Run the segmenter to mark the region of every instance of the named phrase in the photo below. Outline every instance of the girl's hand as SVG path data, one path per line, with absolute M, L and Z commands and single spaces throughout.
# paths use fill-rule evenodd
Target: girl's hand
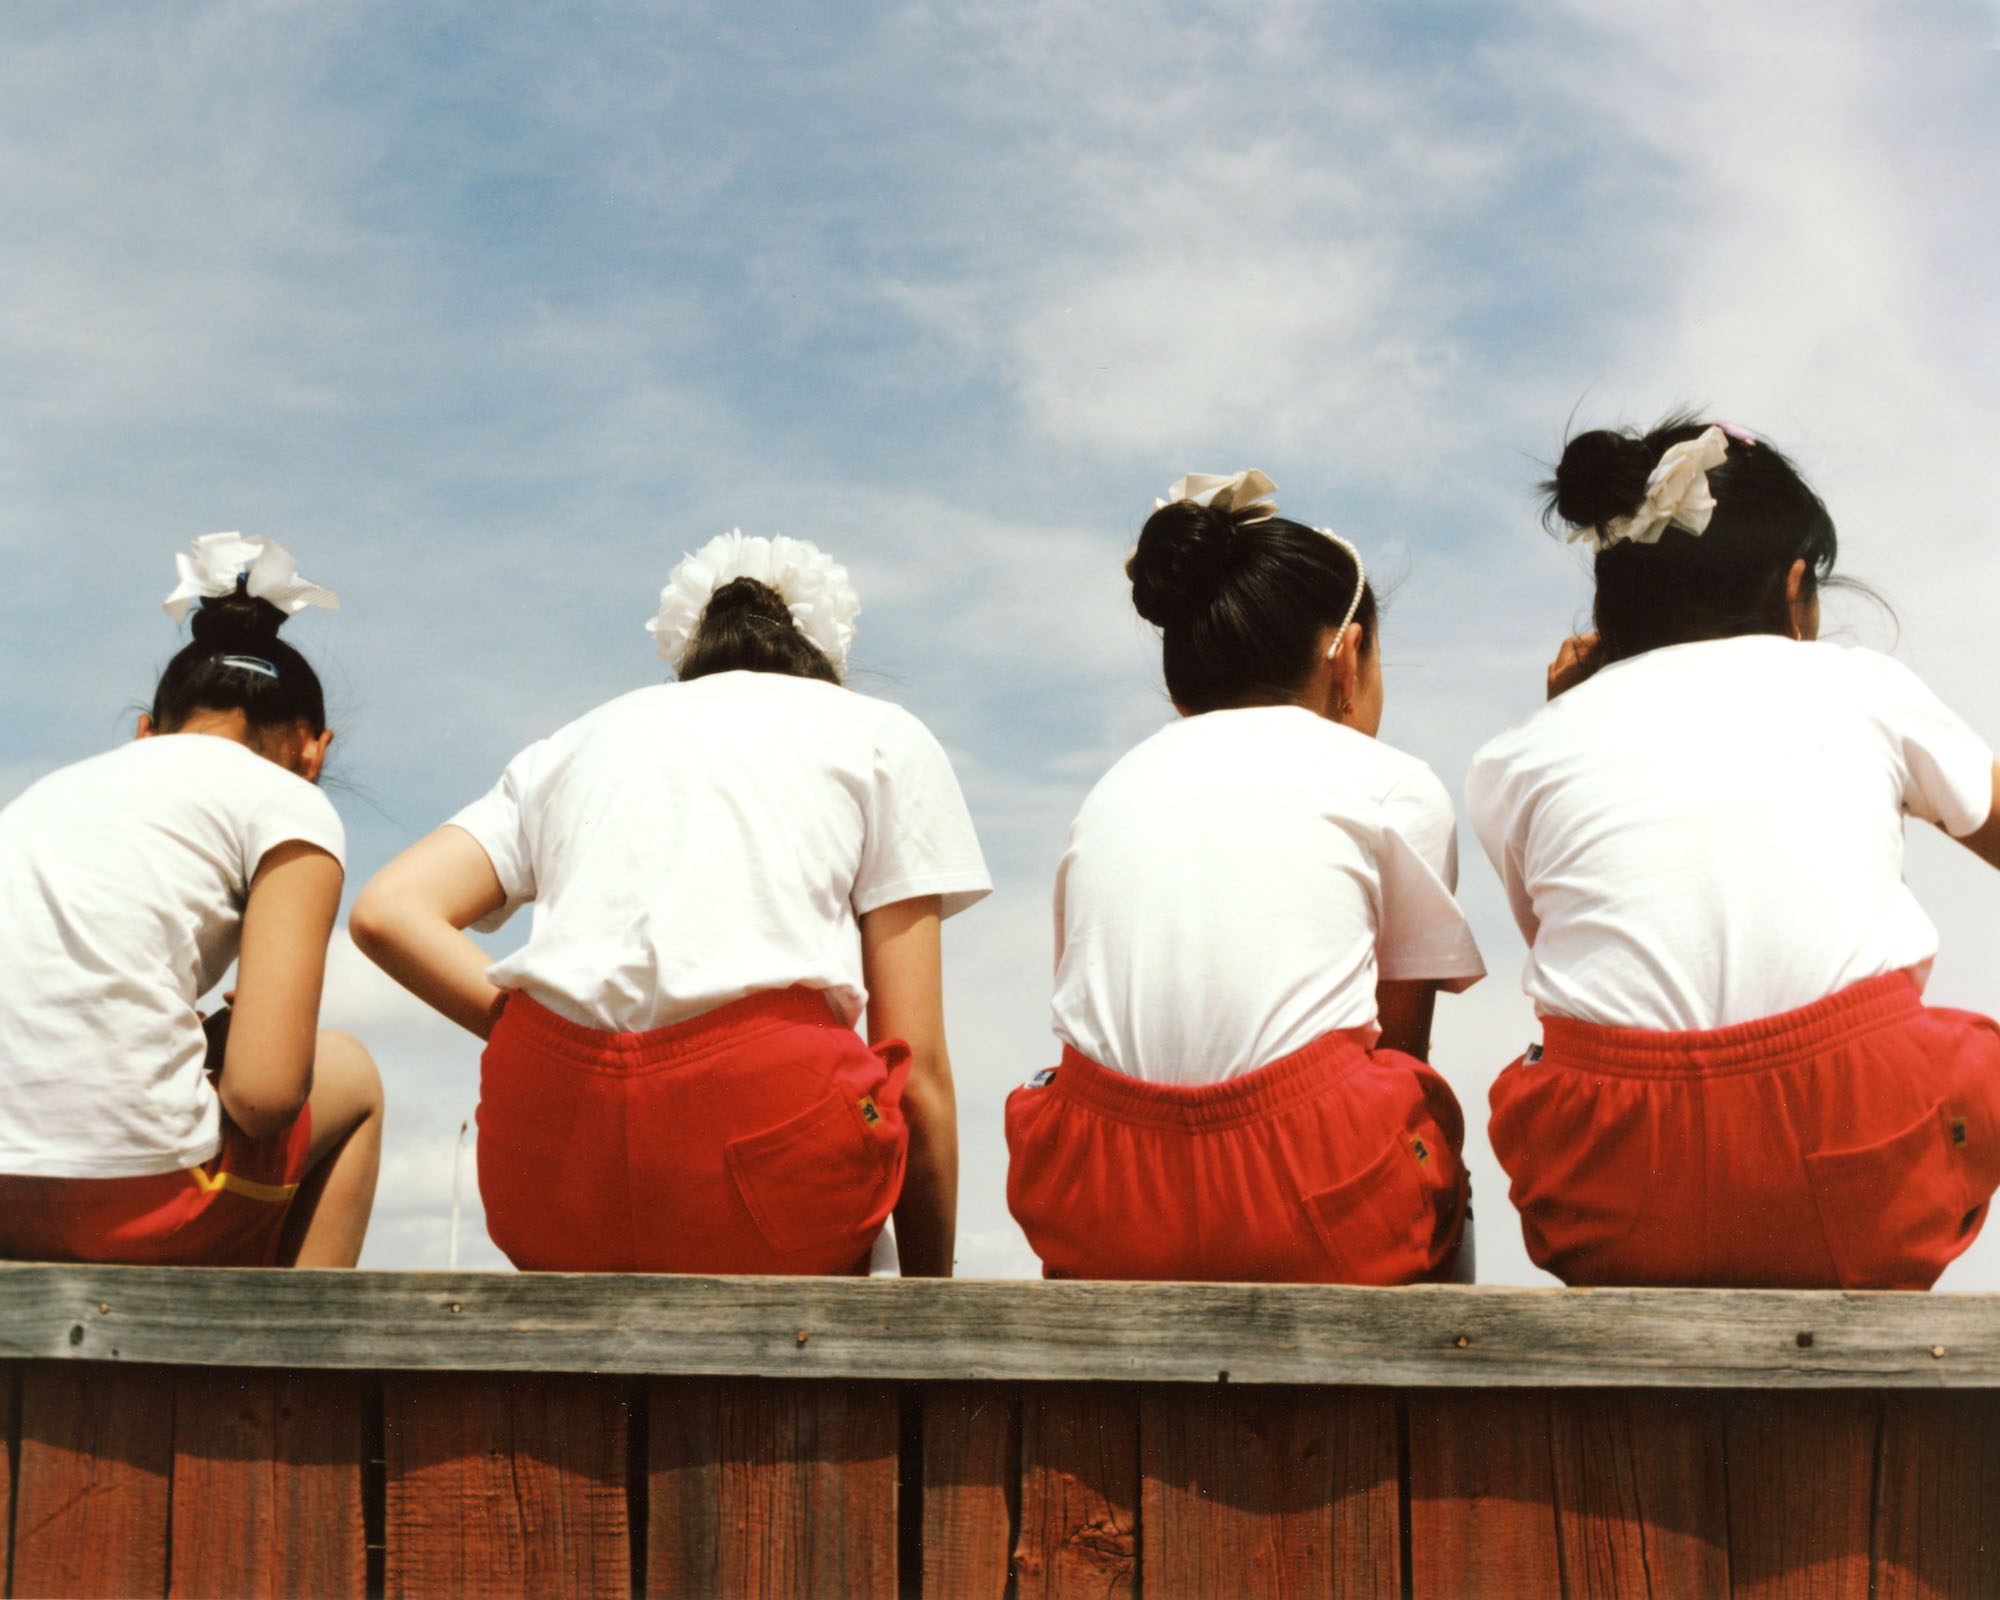
M 1590 677 L 1602 664 L 1599 658 L 1600 637 L 1594 632 L 1569 637 L 1564 640 L 1547 671 L 1547 698 L 1551 700 Z

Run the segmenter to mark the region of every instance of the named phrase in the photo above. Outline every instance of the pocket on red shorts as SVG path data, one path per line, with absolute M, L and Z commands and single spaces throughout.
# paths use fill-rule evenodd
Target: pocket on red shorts
M 872 1096 L 856 1100 L 837 1088 L 802 1112 L 768 1130 L 727 1143 L 724 1158 L 734 1184 L 766 1242 L 782 1255 L 809 1252 L 850 1238 L 862 1229 L 889 1175 L 883 1149 L 866 1118 L 883 1115 Z
M 1824 1232 L 1843 1288 L 1927 1289 L 1958 1250 L 1976 1207 L 1954 1140 L 1965 1123 L 1936 1102 L 1915 1121 L 1887 1139 L 1851 1149 L 1807 1153 L 1805 1163 Z
M 1342 1283 L 1390 1285 L 1408 1283 L 1426 1271 L 1435 1217 L 1429 1195 L 1407 1136 L 1398 1133 L 1359 1174 L 1332 1187 L 1303 1197 L 1308 1218 Z

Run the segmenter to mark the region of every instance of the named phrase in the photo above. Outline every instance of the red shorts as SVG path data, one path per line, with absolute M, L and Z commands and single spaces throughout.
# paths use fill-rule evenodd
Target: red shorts
M 1430 1066 L 1393 1050 L 1367 1051 L 1346 1033 L 1332 1033 L 1288 1056 L 1224 1082 L 1198 1087 L 1163 1086 L 1117 1073 L 1066 1047 L 1059 1068 L 1009 1095 L 1006 1114 L 1009 1207 L 1051 1278 L 1401 1284 L 1441 1275 L 1451 1268 L 1470 1191 L 1462 1157 L 1463 1117 L 1451 1090 Z
M 0 1258 L 53 1261 L 86 1261 L 144 1265 L 268 1266 L 277 1264 L 281 1232 L 293 1196 L 306 1173 L 311 1136 L 310 1108 L 303 1108 L 288 1130 L 254 1141 L 224 1116 L 220 1152 L 199 1167 L 146 1176 L 102 1179 L 0 1175 Z
M 1542 1057 L 1513 1062 L 1491 1089 L 1491 1136 L 1534 1261 L 1570 1284 L 1926 1289 L 1977 1234 L 2000 1175 L 2000 1026 L 1976 1014 L 1924 1007 L 1907 974 L 1870 979 L 1797 1011 L 1719 1030 L 1683 1034 L 1607 1028 L 1556 1017 L 1545 1018 Z
M 478 1122 L 479 1183 L 490 1236 L 515 1265 L 524 1269 L 753 1274 L 835 1274 L 861 1271 L 902 1186 L 908 1135 L 899 1107 L 910 1054 L 900 1039 L 871 1048 L 835 1017 L 820 991 L 799 987 L 757 994 L 673 1026 L 644 1033 L 606 1033 L 568 1022 L 517 990 L 510 995 L 484 1054 Z

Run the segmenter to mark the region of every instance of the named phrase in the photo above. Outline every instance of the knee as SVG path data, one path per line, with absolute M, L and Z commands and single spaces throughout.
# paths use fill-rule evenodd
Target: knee
M 384 1097 L 379 1072 L 370 1054 L 355 1035 L 339 1030 L 320 1030 L 317 1036 L 315 1078 L 317 1087 L 337 1091 L 345 1104 L 352 1107 L 360 1118 L 379 1117 L 384 1109 Z

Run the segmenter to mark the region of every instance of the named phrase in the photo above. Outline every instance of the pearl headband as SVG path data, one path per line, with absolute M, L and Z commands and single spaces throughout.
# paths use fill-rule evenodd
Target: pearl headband
M 1186 502 L 1224 512 L 1246 525 L 1276 517 L 1275 483 L 1259 469 L 1246 469 L 1231 475 L 1188 473 L 1171 485 L 1165 498 L 1156 499 L 1155 511 L 1174 503 Z M 1354 562 L 1356 577 L 1354 592 L 1327 657 L 1331 660 L 1358 611 L 1366 580 L 1365 565 L 1357 548 L 1350 541 L 1326 528 L 1314 529 L 1343 549 Z

